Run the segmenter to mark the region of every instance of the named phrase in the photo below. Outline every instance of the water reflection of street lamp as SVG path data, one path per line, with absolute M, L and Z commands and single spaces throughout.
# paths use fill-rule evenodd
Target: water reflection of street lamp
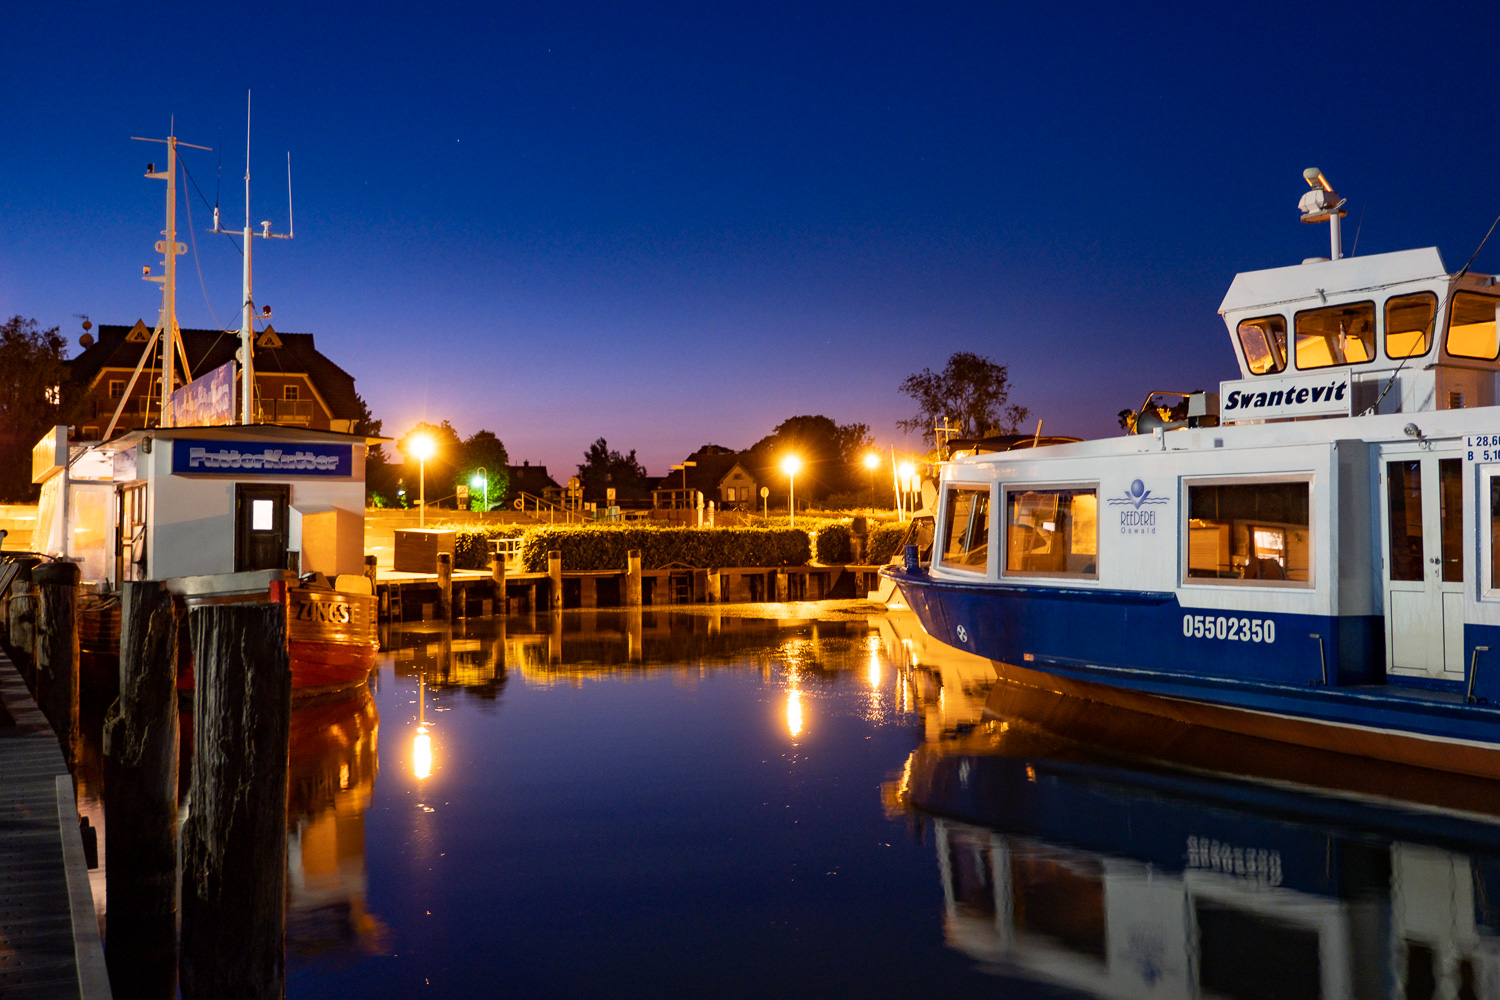
M 432 438 L 424 433 L 418 433 L 410 438 L 407 445 L 408 452 L 419 459 L 419 527 L 425 527 L 425 460 L 435 452 L 435 444 Z
M 488 501 L 488 488 L 487 469 L 484 467 L 479 467 L 477 474 L 471 478 L 471 486 L 475 488 L 482 488 L 483 492 L 483 505 L 482 510 L 486 512 L 489 510 Z
M 430 776 L 432 760 L 430 735 L 425 721 L 425 673 L 419 673 L 419 723 L 413 745 L 413 768 L 416 778 L 424 779 Z
M 799 736 L 803 728 L 803 716 L 800 691 L 794 687 L 788 690 L 788 698 L 786 708 L 786 720 L 789 733 L 794 738 Z
M 795 475 L 800 469 L 802 463 L 796 455 L 788 455 L 783 460 L 781 467 L 788 477 L 789 491 L 789 526 L 795 526 L 794 482 Z

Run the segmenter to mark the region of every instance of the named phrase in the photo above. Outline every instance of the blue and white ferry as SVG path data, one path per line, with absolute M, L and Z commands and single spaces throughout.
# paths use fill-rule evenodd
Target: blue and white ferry
M 1500 778 L 1500 399 L 1499 278 L 1446 268 L 1436 248 L 1343 258 L 1337 229 L 1343 203 L 1317 170 L 1308 170 L 1303 221 L 1331 222 L 1331 257 L 1236 275 L 1221 306 L 1241 375 L 1171 411 L 1147 399 L 1131 436 L 993 453 L 959 453 L 941 467 L 932 561 L 884 569 L 933 637 L 994 661 L 1001 678 L 1054 696 L 1059 714 L 1109 708 L 1357 755 Z

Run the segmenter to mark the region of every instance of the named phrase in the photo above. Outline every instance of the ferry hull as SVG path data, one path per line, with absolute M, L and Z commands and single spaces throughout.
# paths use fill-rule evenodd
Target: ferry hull
M 1170 593 L 1131 593 L 975 585 L 933 580 L 922 573 L 887 568 L 924 627 L 937 640 L 992 660 L 1001 681 L 1054 697 L 1039 723 L 1047 727 L 1104 708 L 1296 745 L 1487 778 L 1500 778 L 1500 711 L 1481 701 L 1467 703 L 1463 690 L 1425 690 L 1388 685 L 1373 667 L 1381 662 L 1379 620 L 1297 615 L 1260 615 L 1262 642 L 1205 640 L 1184 633 L 1196 616 Z M 1276 641 L 1262 641 L 1269 620 Z M 1107 733 L 1109 722 L 1095 721 Z

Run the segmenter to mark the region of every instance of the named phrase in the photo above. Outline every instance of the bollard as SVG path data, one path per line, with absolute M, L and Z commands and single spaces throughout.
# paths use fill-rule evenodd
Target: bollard
M 625 586 L 624 603 L 627 607 L 640 607 L 642 603 L 642 558 L 641 549 L 628 550 Z
M 452 555 L 447 552 L 439 552 L 437 558 L 437 580 L 439 592 L 437 615 L 441 620 L 452 623 L 453 617 L 452 592 Z
M 246 603 L 210 605 L 189 610 L 188 625 L 196 675 L 194 732 L 190 787 L 191 809 L 182 831 L 182 880 L 181 983 L 183 1000 L 229 997 L 272 1000 L 284 996 L 286 830 L 291 684 L 285 603 Z
M 107 967 L 114 996 L 171 999 L 177 996 L 177 811 L 179 729 L 176 691 L 178 634 L 173 598 L 162 582 L 127 582 L 122 585 L 120 641 L 120 696 L 108 711 L 103 728 L 103 797 L 109 841 L 106 874 Z
M 547 555 L 550 597 L 550 608 L 554 611 L 561 611 L 563 607 L 562 557 L 560 550 L 549 550 Z
M 369 580 L 372 594 L 377 593 L 378 578 L 377 557 L 374 555 L 366 555 L 364 558 L 364 576 Z
M 53 561 L 35 566 L 32 574 L 33 591 L 36 601 L 36 699 L 57 735 L 70 770 L 75 761 L 79 744 L 78 685 L 79 645 L 77 608 L 81 569 L 72 562 Z

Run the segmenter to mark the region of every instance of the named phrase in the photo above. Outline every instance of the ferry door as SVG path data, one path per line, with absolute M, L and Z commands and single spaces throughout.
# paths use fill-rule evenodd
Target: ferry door
M 1454 680 L 1463 680 L 1463 606 L 1466 569 L 1462 540 L 1462 458 L 1457 455 L 1384 448 L 1380 473 L 1384 513 L 1382 524 L 1387 669 L 1390 674 Z
M 236 484 L 235 523 L 235 571 L 287 568 L 289 537 L 288 520 L 290 486 L 285 484 L 242 484 Z

